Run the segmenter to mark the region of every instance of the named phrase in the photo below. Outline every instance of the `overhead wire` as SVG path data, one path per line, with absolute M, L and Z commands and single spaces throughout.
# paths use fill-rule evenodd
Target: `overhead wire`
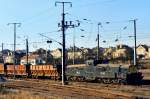
M 89 40 L 91 37 L 92 32 L 93 34 L 93 27 L 92 25 L 90 32 L 89 31 L 89 36 L 86 38 L 88 39 L 87 42 L 91 41 Z M 21 22 L 25 23 L 29 23 L 27 22 L 30 21 L 36 17 L 38 17 L 36 15 L 24 21 Z M 116 24 L 124 22 L 127 22 L 125 21 L 113 21 L 110 23 Z M 84 5 L 87 7 L 89 5 L 94 5 L 98 3 L 99 2 L 101 1 L 97 1 L 97 2 L 89 4 Z M 46 13 L 46 11 L 42 11 L 44 12 L 40 12 L 39 15 L 42 15 L 42 13 Z M 102 28 L 105 33 L 106 31 L 108 30 L 104 28 L 104 27 Z M 109 2 L 113 1 L 117 1 L 115 0 L 105 0 L 107 1 L 111 1 Z M 123 34 L 124 36 L 123 37 L 127 35 L 128 34 Z M 121 34 L 123 30 L 121 30 L 120 32 Z M 94 23 L 97 23 L 95 20 Z M 49 32 L 45 33 L 47 32 L 44 33 L 47 34 Z M 69 35 L 71 34 L 66 34 Z M 83 4 L 82 6 L 84 6 Z M 119 28 L 118 30 L 120 30 Z M 48 9 L 47 10 L 48 12 Z M 37 13 L 37 15 L 38 15 L 38 14 Z M 51 34 L 51 33 L 50 32 L 50 34 Z
M 123 21 L 106 21 L 106 22 L 110 22 L 111 25 L 113 23 L 113 24 L 128 23 L 128 25 L 124 25 L 124 27 L 121 28 L 121 29 L 118 29 L 119 32 L 118 32 L 119 34 L 117 34 L 119 37 L 118 38 L 121 39 L 121 35 L 122 35 L 122 33 L 128 26 L 129 25 L 129 20 L 123 20 Z M 108 32 L 107 29 L 104 28 L 105 26 L 100 27 L 103 29 L 103 32 Z M 92 21 L 92 25 L 93 23 L 98 23 L 96 21 Z M 92 37 L 89 35 L 89 37 Z M 105 22 L 103 22 L 104 24 Z M 111 30 L 109 30 L 110 32 Z M 88 39 L 87 41 L 89 41 Z M 75 16 L 72 16 L 75 17 Z M 71 15 L 71 14 L 70 14 Z M 81 21 L 82 22 L 82 21 Z M 123 34 L 124 35 L 124 34 Z M 120 36 L 119 35 L 120 35 Z M 88 38 L 89 39 L 89 38 Z
M 78 7 L 82 8 L 80 7 L 86 7 L 98 5 L 102 5 L 110 3 L 117 1 L 118 0 L 102 0 L 104 1 L 97 0 L 99 1 L 95 1 L 87 4 L 76 5 L 74 6 L 80 8 Z

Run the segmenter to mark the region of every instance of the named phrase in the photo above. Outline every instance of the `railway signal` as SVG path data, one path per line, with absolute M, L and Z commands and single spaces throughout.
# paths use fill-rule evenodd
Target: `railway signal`
M 50 40 L 48 40 L 47 43 L 52 43 L 52 41 Z
M 61 45 L 63 44 L 59 42 L 54 39 L 44 35 L 40 33 L 39 34 L 39 35 L 48 39 L 47 43 L 50 43 L 55 42 Z

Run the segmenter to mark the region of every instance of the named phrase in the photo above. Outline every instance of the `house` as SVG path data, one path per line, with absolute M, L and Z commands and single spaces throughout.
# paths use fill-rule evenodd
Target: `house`
M 92 53 L 92 50 L 88 48 L 81 48 L 80 51 L 82 51 L 82 52 L 87 54 L 88 53 Z
M 34 65 L 45 64 L 45 61 L 38 55 L 36 55 L 32 54 L 34 55 L 29 55 L 28 58 L 28 63 L 32 65 Z M 20 64 L 23 65 L 27 64 L 27 57 L 25 56 L 21 58 Z
M 150 48 L 146 45 L 139 45 L 136 50 L 137 52 L 137 57 L 139 58 L 146 59 L 150 58 Z
M 75 58 L 75 59 L 79 59 L 83 58 L 82 53 L 83 52 L 77 51 L 79 52 L 75 51 L 77 52 L 68 52 L 67 55 L 68 53 L 67 57 L 68 55 L 68 60 Z
M 148 49 L 148 56 L 150 59 L 150 46 Z
M 13 61 L 13 56 L 11 55 L 9 56 L 4 57 L 4 63 L 13 63 L 14 59 Z
M 62 54 L 62 50 L 60 49 L 56 49 L 52 51 L 51 50 L 51 54 L 55 60 L 56 59 L 61 58 Z
M 132 58 L 133 53 L 133 49 L 130 47 L 126 45 L 120 44 L 121 45 L 117 45 L 115 51 L 113 53 L 113 58 Z
M 3 55 L 3 59 L 4 63 L 13 63 L 14 61 L 13 52 L 9 51 L 5 52 Z
M 82 58 L 83 56 L 84 60 L 90 58 L 95 58 L 95 55 L 93 54 L 93 50 L 88 48 L 81 48 L 80 50 L 82 53 Z
M 111 59 L 113 57 L 113 53 L 115 50 L 115 48 L 113 47 L 108 47 L 110 48 L 106 48 L 105 47 L 104 52 L 103 54 L 104 58 Z
M 0 54 L 1 58 L 1 63 L 4 63 L 2 62 L 7 63 L 13 63 L 13 52 L 7 49 L 3 49 L 5 50 L 1 51 L 1 56 Z
M 91 49 L 87 48 L 76 48 L 75 52 L 71 51 L 73 50 L 68 50 L 67 55 L 69 60 L 70 59 L 74 59 L 72 58 L 79 59 L 84 59 L 84 60 L 88 58 L 88 57 L 92 57 L 93 55 L 93 53 Z
M 127 53 L 127 49 L 118 49 L 114 52 L 113 53 L 113 58 L 126 57 Z
M 47 53 L 47 50 L 43 49 L 44 48 L 40 48 L 33 52 L 33 54 L 35 54 L 42 55 Z
M 14 58 L 13 51 L 6 49 L 2 51 L 2 58 L 4 63 L 13 63 L 14 62 Z M 26 51 L 24 50 L 16 50 L 15 55 L 15 64 L 20 64 L 20 60 L 22 56 L 23 57 L 24 56 Z
M 105 48 L 104 51 L 103 56 L 104 54 L 104 58 L 111 59 L 120 59 L 118 58 L 122 59 L 123 58 L 127 59 L 131 59 L 133 55 L 133 49 L 130 47 L 126 45 L 120 44 L 121 45 L 117 45 L 116 47 Z

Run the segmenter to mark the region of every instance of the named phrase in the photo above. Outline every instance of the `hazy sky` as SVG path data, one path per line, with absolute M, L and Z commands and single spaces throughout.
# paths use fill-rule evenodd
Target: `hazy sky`
M 66 47 L 72 46 L 73 42 L 73 36 L 75 33 L 75 40 L 76 46 L 81 47 L 95 47 L 97 43 L 96 44 L 97 26 L 98 22 L 102 22 L 102 26 L 100 29 L 100 46 L 104 47 L 113 46 L 120 43 L 128 44 L 133 47 L 133 38 L 127 37 L 133 35 L 133 23 L 128 20 L 132 19 L 137 18 L 137 39 L 138 43 L 146 44 L 150 45 L 150 29 L 149 31 L 150 23 L 150 12 L 149 14 L 150 8 L 150 0 L 67 0 L 73 3 L 71 9 L 68 4 L 65 6 L 66 18 L 67 21 L 72 21 L 77 22 L 74 20 L 81 20 L 81 26 L 74 29 L 73 28 L 66 30 Z M 46 42 L 46 38 L 39 35 L 39 33 L 43 33 L 43 35 L 47 36 L 54 39 L 59 42 L 63 41 L 61 37 L 62 32 L 55 32 L 60 29 L 57 24 L 61 21 L 62 5 L 60 4 L 55 8 L 55 0 L 0 0 L 0 34 L 1 34 L 0 38 L 0 42 L 4 44 L 4 48 L 12 49 L 13 39 L 13 25 L 7 25 L 8 23 L 17 22 L 22 23 L 21 27 L 17 27 L 17 49 L 25 49 L 25 39 L 28 35 L 29 41 L 30 50 L 34 50 L 41 47 L 49 49 L 60 48 L 62 47 L 56 43 L 48 44 Z M 115 38 L 119 38 L 119 42 L 115 42 Z M 90 21 L 85 21 L 82 19 L 87 19 Z M 80 29 L 84 29 L 86 31 L 80 31 Z M 107 43 L 103 43 L 104 39 Z M 111 22 L 107 25 L 106 22 Z M 127 27 L 126 30 L 122 28 Z M 84 35 L 84 38 L 80 37 Z

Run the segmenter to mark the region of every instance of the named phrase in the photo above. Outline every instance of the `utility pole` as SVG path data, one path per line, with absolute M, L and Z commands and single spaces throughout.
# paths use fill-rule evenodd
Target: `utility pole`
M 76 56 L 75 58 L 76 54 L 75 55 L 76 48 L 76 44 L 75 46 L 76 40 L 75 30 L 74 28 L 73 39 L 73 66 L 75 64 L 75 60 Z M 79 26 L 81 24 L 79 23 L 77 26 Z M 79 30 L 83 31 L 85 30 L 81 29 Z M 80 22 L 78 19 L 77 22 Z M 80 37 L 85 37 L 83 36 L 82 36 Z
M 136 40 L 137 42 L 136 37 L 136 23 L 137 19 L 133 19 L 135 20 L 129 20 L 132 21 L 134 24 L 134 66 L 137 66 L 137 53 L 136 48 L 137 44 Z
M 72 24 L 72 21 L 67 22 L 69 21 L 65 21 L 65 10 L 64 12 L 65 8 L 64 9 L 65 5 L 66 4 L 70 4 L 70 7 L 72 7 L 72 3 L 70 2 L 55 2 L 55 6 L 57 6 L 57 4 L 62 4 L 62 19 L 61 23 L 58 23 L 58 27 L 61 27 L 62 33 L 62 85 L 65 85 L 66 84 L 65 80 L 66 80 L 65 70 L 66 66 L 66 59 L 65 44 L 65 30 L 68 28 L 72 28 L 76 27 L 80 25 L 80 23 L 77 24 L 79 25 L 76 25 Z
M 16 29 L 17 25 L 19 28 L 21 25 L 21 23 L 8 23 L 8 25 L 14 25 L 14 49 L 13 58 L 14 70 L 14 79 L 15 77 L 15 69 L 16 59 L 15 55 L 16 49 Z
M 3 50 L 4 43 L 2 43 L 1 47 L 2 45 L 2 52 Z
M 2 43 L 2 62 L 4 65 L 3 53 L 3 49 L 4 43 Z
M 75 63 L 75 32 L 73 35 L 73 66 Z
M 98 28 L 97 41 L 97 60 L 99 60 L 99 27 L 101 24 L 102 23 L 98 23 Z
M 137 46 L 136 41 L 136 18 L 134 21 L 134 39 L 135 43 L 134 50 L 134 66 L 137 66 L 137 57 L 136 44 Z
M 62 20 L 61 24 L 62 30 L 62 42 L 63 46 L 62 51 L 62 85 L 65 85 L 65 70 L 66 64 L 66 60 L 65 55 L 66 57 L 65 46 L 65 17 L 64 8 L 65 4 L 70 4 L 72 7 L 72 3 L 70 2 L 55 2 L 55 6 L 57 6 L 58 3 L 61 3 L 63 8 L 62 9 L 63 13 L 62 11 Z
M 28 55 L 29 51 L 28 44 L 28 37 L 26 40 L 26 63 L 28 67 Z

